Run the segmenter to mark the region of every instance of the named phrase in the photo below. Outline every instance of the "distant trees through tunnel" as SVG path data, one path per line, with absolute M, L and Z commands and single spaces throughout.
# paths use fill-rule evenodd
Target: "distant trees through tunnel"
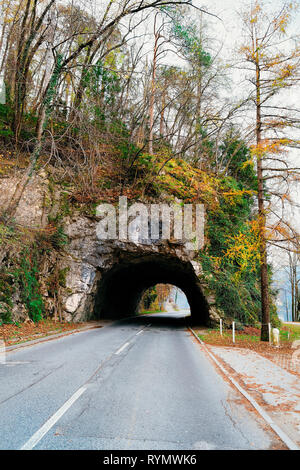
M 165 312 L 180 311 L 184 310 L 188 315 L 190 312 L 190 308 L 186 296 L 183 291 L 179 288 L 170 284 L 158 284 L 151 287 L 144 292 L 141 299 L 139 307 L 139 313 L 158 312 Z
M 186 306 L 190 306 L 191 319 L 197 324 L 207 324 L 209 319 L 209 308 L 201 287 L 200 282 L 190 261 L 184 261 L 173 255 L 151 254 L 139 255 L 126 252 L 120 254 L 118 260 L 113 267 L 103 272 L 100 279 L 96 296 L 94 317 L 99 318 L 119 318 L 131 316 L 140 313 L 146 295 L 150 296 L 146 302 L 149 308 L 151 301 L 151 291 L 154 299 L 154 286 L 156 286 L 156 293 L 162 305 L 163 299 L 176 287 L 180 289 L 187 299 Z

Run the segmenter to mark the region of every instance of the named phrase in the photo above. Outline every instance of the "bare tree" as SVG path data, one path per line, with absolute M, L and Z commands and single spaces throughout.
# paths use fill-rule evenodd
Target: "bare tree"
M 132 0 L 121 1 L 118 5 L 110 1 L 94 31 L 86 35 L 84 31 L 80 31 L 86 39 L 74 44 L 74 37 L 78 36 L 80 32 L 71 31 L 71 36 L 61 40 L 53 46 L 54 63 L 51 76 L 44 92 L 40 107 L 36 141 L 31 156 L 30 163 L 10 202 L 6 215 L 10 217 L 14 214 L 24 190 L 34 171 L 39 160 L 44 132 L 51 112 L 59 81 L 63 72 L 79 58 L 84 51 L 90 51 L 98 41 L 104 41 L 106 37 L 123 19 L 150 9 L 158 9 L 168 4 L 173 5 L 186 5 L 193 6 L 191 2 L 185 1 L 144 0 L 137 2 Z M 15 102 L 19 104 L 15 108 L 14 128 L 17 136 L 20 128 L 20 120 L 26 95 L 26 80 L 29 66 L 36 51 L 43 40 L 49 24 L 44 24 L 45 17 L 56 0 L 50 0 L 37 18 L 37 0 L 33 2 L 27 0 L 23 14 L 21 25 L 21 32 L 18 43 L 16 90 Z M 20 40 L 25 35 L 25 41 Z

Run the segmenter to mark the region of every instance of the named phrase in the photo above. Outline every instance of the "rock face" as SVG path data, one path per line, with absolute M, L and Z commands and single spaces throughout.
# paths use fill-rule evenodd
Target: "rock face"
M 49 183 L 44 172 L 39 173 L 41 174 L 35 176 L 29 182 L 20 201 L 20 203 L 16 211 L 15 218 L 18 223 L 24 226 L 37 227 L 42 227 L 46 225 L 48 220 L 46 206 L 47 205 L 46 200 L 50 200 Z M 0 206 L 1 210 L 5 210 L 9 203 L 20 180 L 20 176 L 13 176 L 15 177 L 3 178 L 0 181 Z
M 205 295 L 207 288 L 202 277 L 201 267 L 194 257 L 194 252 L 188 251 L 182 243 L 166 241 L 151 243 L 141 243 L 137 241 L 101 240 L 97 239 L 97 218 L 84 216 L 74 212 L 71 216 L 64 217 L 64 230 L 68 237 L 69 242 L 55 259 L 55 269 L 65 274 L 65 278 L 60 290 L 60 315 L 67 321 L 81 321 L 99 317 L 115 318 L 132 315 L 136 312 L 143 292 L 148 288 L 158 283 L 166 283 L 178 286 L 186 295 L 190 305 L 192 317 L 199 323 L 206 324 L 218 320 L 219 314 L 214 305 L 213 295 Z M 50 197 L 48 182 L 44 175 L 36 175 L 26 188 L 15 217 L 19 224 L 43 227 L 48 223 L 48 216 L 54 204 L 44 204 Z M 6 205 L 18 178 L 0 181 L 0 199 L 2 206 Z M 51 306 L 51 300 L 45 283 L 42 290 L 46 305 Z M 43 277 L 47 276 L 50 269 L 46 264 L 43 269 Z

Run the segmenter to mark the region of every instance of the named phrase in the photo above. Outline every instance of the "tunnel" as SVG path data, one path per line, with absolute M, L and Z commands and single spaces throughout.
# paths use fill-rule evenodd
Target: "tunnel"
M 195 324 L 204 325 L 208 324 L 209 316 L 209 309 L 198 278 L 191 263 L 170 255 L 152 254 L 143 256 L 126 256 L 120 257 L 118 262 L 112 267 L 103 273 L 98 287 L 95 302 L 95 310 L 94 314 L 95 318 L 105 318 L 114 319 L 132 316 L 138 313 L 139 304 L 143 293 L 149 288 L 157 284 L 171 284 L 181 289 L 185 294 L 190 307 L 191 315 L 191 322 Z

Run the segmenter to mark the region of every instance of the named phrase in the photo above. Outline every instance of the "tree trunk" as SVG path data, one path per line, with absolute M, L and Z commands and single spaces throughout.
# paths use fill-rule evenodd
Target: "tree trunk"
M 155 32 L 154 52 L 153 57 L 153 66 L 152 71 L 151 90 L 150 98 L 149 111 L 149 153 L 153 155 L 153 134 L 154 118 L 154 114 L 155 92 L 155 88 L 156 72 L 157 62 L 158 42 L 160 37 L 159 33 Z M 154 27 L 155 28 L 156 24 Z
M 258 195 L 258 208 L 260 232 L 260 258 L 261 256 L 260 267 L 261 293 L 261 341 L 269 341 L 269 326 L 270 320 L 269 297 L 269 288 L 268 273 L 267 254 L 265 233 L 266 225 L 266 217 L 264 203 L 263 173 L 262 170 L 262 157 L 258 151 L 257 160 Z M 260 68 L 257 60 L 256 67 L 256 144 L 258 148 L 261 142 L 261 100 L 260 93 L 261 89 L 260 76 Z
M 160 137 L 163 137 L 164 133 L 164 114 L 165 110 L 166 96 L 166 89 L 164 88 L 162 92 L 161 106 L 160 121 Z

